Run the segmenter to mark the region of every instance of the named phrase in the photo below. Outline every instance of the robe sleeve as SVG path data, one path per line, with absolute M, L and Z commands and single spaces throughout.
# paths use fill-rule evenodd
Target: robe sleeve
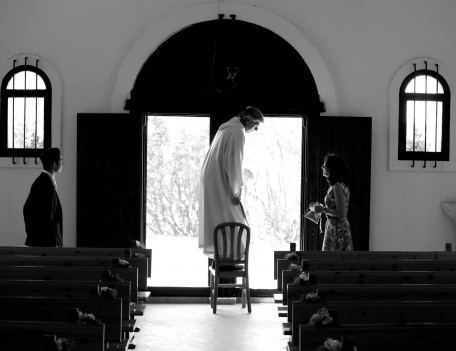
M 245 135 L 243 129 L 239 128 L 232 128 L 232 132 L 228 139 L 224 157 L 225 171 L 228 179 L 229 185 L 233 195 L 237 195 L 240 193 L 243 182 L 243 158 L 245 139 Z

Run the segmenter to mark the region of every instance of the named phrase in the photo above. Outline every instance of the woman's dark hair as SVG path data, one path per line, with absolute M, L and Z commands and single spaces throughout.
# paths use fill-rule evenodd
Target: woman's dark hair
M 327 177 L 327 181 L 329 185 L 333 185 L 338 182 L 341 182 L 347 185 L 349 180 L 348 173 L 348 169 L 343 160 L 338 154 L 329 153 L 325 155 L 323 164 L 329 169 L 329 177 Z

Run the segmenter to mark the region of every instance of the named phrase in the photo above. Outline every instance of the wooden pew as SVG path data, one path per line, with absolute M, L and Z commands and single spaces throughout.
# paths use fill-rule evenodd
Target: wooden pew
M 68 322 L 68 310 L 76 308 L 85 313 L 93 313 L 97 320 L 105 324 L 105 338 L 106 342 L 119 343 L 123 340 L 122 335 L 122 301 L 118 298 L 113 299 L 95 298 L 61 298 L 39 297 L 27 297 L 0 297 L 0 320 L 31 321 Z
M 106 286 L 117 290 L 118 297 L 122 299 L 122 315 L 123 319 L 130 319 L 130 282 L 126 281 L 122 282 L 77 281 L 52 281 L 30 280 L 0 280 L 0 296 L 5 297 L 55 297 L 78 298 L 88 298 L 92 297 L 99 286 Z
M 111 268 L 120 268 L 117 263 L 118 258 L 114 257 L 94 257 L 88 256 L 84 257 L 68 256 L 38 256 L 6 255 L 0 256 L 0 267 L 5 266 L 52 266 L 75 267 L 101 267 L 110 269 Z M 148 259 L 145 257 L 131 257 L 127 260 L 131 266 L 138 268 L 138 290 L 147 289 L 147 275 Z
M 456 275 L 454 272 L 436 271 L 364 271 L 334 271 L 330 272 L 323 271 L 310 274 L 309 285 L 322 284 L 404 284 L 456 284 Z
M 454 272 L 442 271 L 319 271 L 310 273 L 308 285 L 323 284 L 456 284 L 456 275 Z M 290 271 L 282 271 L 283 291 L 283 304 L 287 305 L 287 294 L 288 284 L 292 284 L 299 274 L 298 272 Z
M 353 251 L 349 252 L 345 251 L 333 251 L 329 252 L 317 251 L 296 251 L 296 253 L 300 259 L 317 260 L 333 260 L 339 262 L 346 260 L 352 261 L 355 260 L 368 260 L 381 261 L 388 260 L 392 261 L 411 260 L 437 260 L 452 261 L 456 260 L 456 252 L 438 251 Z M 274 251 L 274 279 L 278 279 L 277 260 L 285 258 L 283 257 L 291 251 Z
M 125 281 L 131 281 L 131 302 L 137 302 L 138 294 L 138 268 L 122 268 L 76 267 L 69 267 L 53 266 L 49 267 L 43 266 L 2 266 L 0 269 L 0 280 L 62 280 L 91 281 L 101 281 L 103 272 L 109 271 L 113 274 L 117 274 Z
M 139 281 L 138 290 L 138 299 L 145 302 L 150 293 L 148 290 L 147 278 L 151 278 L 151 266 L 152 250 L 141 247 L 127 248 L 105 248 L 83 247 L 70 248 L 70 247 L 59 248 L 47 247 L 24 247 L 4 246 L 0 248 L 0 255 L 7 255 L 46 256 L 62 256 L 105 257 L 116 257 L 128 260 L 131 258 L 135 258 L 138 256 L 143 256 L 147 258 L 147 274 L 140 269 L 138 277 Z
M 282 301 L 282 305 L 285 306 L 287 305 L 288 297 L 288 285 L 292 285 L 296 277 L 298 277 L 300 273 L 295 271 L 286 270 L 282 270 L 282 290 L 283 296 Z
M 446 261 L 451 260 L 456 260 L 456 252 L 448 251 L 300 251 L 300 258 L 311 260 L 334 260 L 339 262 L 346 260 L 352 261 L 355 260 L 373 260 L 377 261 L 392 260 L 400 261 L 403 260 L 442 260 Z
M 284 259 L 286 255 L 290 253 L 290 251 L 283 251 L 277 250 L 275 251 L 274 252 L 274 280 L 277 280 L 279 275 L 277 269 L 277 260 L 282 259 Z M 296 251 L 296 252 L 299 256 L 299 254 L 304 251 Z
M 64 256 L 48 256 L 44 257 L 34 256 L 9 256 L 0 256 L 0 267 L 9 266 L 30 266 L 53 267 L 67 267 L 80 268 L 97 267 L 105 269 L 129 269 L 117 266 L 118 258 L 104 257 L 76 257 L 72 256 L 68 257 Z M 128 261 L 132 267 L 136 267 L 138 270 L 138 287 L 140 284 L 141 278 L 147 285 L 147 263 L 148 259 L 145 257 L 138 257 L 136 258 L 129 258 Z M 131 307 L 130 313 L 133 315 L 143 315 L 146 305 L 141 303 Z M 132 302 L 137 303 L 137 289 L 130 286 L 129 299 L 124 301 L 126 303 Z M 126 316 L 128 312 L 124 311 L 124 316 Z M 135 297 L 134 301 L 131 296 Z
M 308 285 L 311 289 L 316 290 L 311 287 L 315 284 L 456 284 L 456 277 L 455 273 L 438 271 L 434 272 L 382 272 L 378 271 L 368 272 L 320 272 L 310 275 L 310 281 Z M 288 271 L 282 271 L 283 297 L 283 306 L 287 306 L 288 302 L 288 286 L 293 284 L 294 280 L 298 276 L 298 272 Z M 288 309 L 279 307 L 278 312 L 280 317 L 287 317 Z
M 389 324 L 394 325 L 417 324 L 428 324 L 432 323 L 445 324 L 452 324 L 456 319 L 456 296 L 454 301 L 354 301 L 342 301 L 327 303 L 293 302 L 293 314 L 291 326 L 291 337 L 292 345 L 299 345 L 299 325 L 308 323 L 313 314 L 316 313 L 319 308 L 326 307 L 335 318 L 334 323 L 343 325 L 354 324 Z M 331 328 L 334 326 L 328 325 L 322 328 Z
M 105 345 L 104 332 L 105 326 L 103 323 L 94 325 L 88 324 L 34 321 L 0 321 L 0 332 L 1 346 L 2 350 L 14 351 L 35 350 L 43 350 L 43 339 L 44 335 L 55 335 L 58 337 L 66 338 L 74 340 L 75 344 L 70 351 L 105 351 Z
M 337 262 L 335 261 L 314 261 L 302 260 L 301 266 L 304 271 L 311 272 L 311 278 L 316 275 L 312 273 L 318 273 L 324 271 L 330 271 L 334 272 L 343 271 L 415 271 L 431 271 L 452 272 L 456 272 L 456 261 L 432 260 L 422 260 L 384 261 L 376 261 L 372 260 L 364 261 L 358 260 Z M 286 286 L 293 282 L 293 272 L 283 269 L 287 260 L 278 260 L 278 270 L 282 272 L 282 277 L 280 280 L 282 286 L 281 290 L 283 295 L 279 297 L 283 305 L 287 304 Z
M 314 260 L 316 261 L 302 259 L 301 266 L 303 270 L 312 272 L 327 271 L 443 271 L 452 272 L 456 271 L 456 261 L 448 260 L 403 260 L 399 261 L 389 260 L 378 261 L 370 260 L 357 260 L 349 261 L 347 260 L 338 262 L 333 260 Z
M 147 277 L 150 272 L 149 260 L 147 256 L 151 257 L 151 250 L 137 250 L 137 254 L 141 251 L 146 251 L 138 257 L 128 249 L 114 250 L 107 257 L 106 250 L 100 250 L 92 248 L 75 249 L 61 248 L 24 248 L 14 251 L 3 248 L 0 255 L 0 279 L 8 278 L 19 279 L 49 279 L 66 280 L 72 295 L 74 291 L 74 284 L 80 285 L 80 281 L 87 281 L 91 283 L 100 284 L 102 272 L 108 270 L 113 274 L 119 274 L 122 278 L 130 283 L 129 291 L 111 286 L 120 282 L 104 282 L 100 285 L 116 288 L 122 301 L 122 313 L 124 318 L 121 322 L 123 332 L 127 339 L 130 332 L 140 330 L 135 325 L 136 320 L 130 318 L 136 315 L 143 315 L 146 305 L 142 304 L 130 304 L 131 301 L 137 302 L 138 294 L 138 287 L 147 290 Z M 128 261 L 133 268 L 117 267 L 116 262 L 120 259 Z M 121 342 L 116 344 L 111 343 L 111 348 L 124 349 L 126 344 Z M 20 268 L 16 267 L 12 268 L 5 266 L 10 263 L 27 265 Z M 38 294 L 33 291 L 33 295 L 45 296 L 49 295 L 44 290 Z M 134 257 L 117 257 L 121 255 L 134 255 Z M 28 295 L 26 291 L 31 292 L 26 287 L 22 295 Z M 16 274 L 11 277 L 11 273 L 19 273 L 20 277 Z M 56 252 L 57 256 L 48 256 Z M 89 256 L 92 254 L 98 254 L 98 256 Z M 129 346 L 134 346 L 131 342 Z
M 131 257 L 135 257 L 135 255 L 137 255 L 141 254 L 148 258 L 148 272 L 147 277 L 151 278 L 151 271 L 152 253 L 152 249 L 138 248 L 131 248 Z
M 142 255 L 148 259 L 147 270 L 147 277 L 151 277 L 151 266 L 152 250 L 143 248 L 105 248 L 83 247 L 64 247 L 60 248 L 52 247 L 24 247 L 4 246 L 0 246 L 0 256 L 5 255 L 11 255 L 16 256 L 20 255 L 33 256 L 61 256 L 104 257 L 114 257 L 123 258 L 127 260 Z
M 282 271 L 287 270 L 291 264 L 295 264 L 299 266 L 302 266 L 302 261 L 300 260 L 294 260 L 280 259 L 276 262 L 277 282 L 277 289 L 278 291 L 282 291 L 283 284 L 282 283 Z
M 361 301 L 366 300 L 389 301 L 424 301 L 428 300 L 445 301 L 453 301 L 456 297 L 456 284 L 446 284 L 442 285 L 438 284 L 406 284 L 402 285 L 398 284 L 353 284 L 349 285 L 333 284 L 324 284 L 311 286 L 307 285 L 299 286 L 288 285 L 287 321 L 292 323 L 292 302 L 298 301 L 309 292 L 315 292 L 317 288 L 321 302 L 346 301 Z
M 358 350 L 381 351 L 425 351 L 448 350 L 454 349 L 454 341 L 451 337 L 456 329 L 456 324 L 414 325 L 406 325 L 402 326 L 392 325 L 356 325 L 352 324 L 335 328 L 319 328 L 311 327 L 301 324 L 299 332 L 299 351 L 315 351 L 329 337 L 340 341 L 344 337 L 352 337 Z
M 298 304 L 293 302 L 309 292 L 318 289 L 324 300 L 332 299 L 341 300 L 347 298 L 347 292 L 349 301 L 356 303 L 359 298 L 388 301 L 392 301 L 405 293 L 406 299 L 419 300 L 433 298 L 449 301 L 455 298 L 455 284 L 452 272 L 456 271 L 456 253 L 448 252 L 365 252 L 348 253 L 344 252 L 330 253 L 317 251 L 319 252 L 297 252 L 300 257 L 304 271 L 310 272 L 310 280 L 309 285 L 302 285 L 298 287 L 287 284 L 300 274 L 297 272 L 289 272 L 285 270 L 290 263 L 283 259 L 284 264 L 280 265 L 281 260 L 275 254 L 277 279 L 281 281 L 284 295 L 282 302 L 286 304 L 288 299 L 287 314 L 288 321 L 293 320 L 291 305 Z M 329 282 L 336 289 L 329 294 L 324 290 L 325 286 L 330 287 Z M 281 258 L 288 252 L 280 252 Z M 282 280 L 280 279 L 278 273 L 281 269 Z M 402 270 L 413 271 L 415 272 L 401 272 Z M 404 286 L 409 290 L 403 291 Z M 299 296 L 292 296 L 298 292 Z M 315 347 L 322 344 L 323 340 Z M 340 272 L 346 270 L 351 272 Z
M 0 246 L 0 255 L 11 255 L 15 256 L 19 255 L 42 256 L 68 256 L 101 257 L 132 257 L 132 249 L 128 248 L 105 248 L 83 247 L 74 247 L 76 248 L 68 247 L 26 247 L 4 246 Z

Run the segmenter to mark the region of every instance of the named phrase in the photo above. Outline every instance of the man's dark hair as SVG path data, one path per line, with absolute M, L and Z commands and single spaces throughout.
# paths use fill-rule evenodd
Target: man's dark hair
M 261 112 L 258 108 L 251 106 L 247 106 L 240 114 L 239 112 L 239 117 L 243 118 L 243 117 L 247 115 L 251 117 L 255 120 L 257 120 L 263 123 L 264 122 L 264 118 L 262 113 Z
M 44 149 L 40 156 L 39 156 L 43 166 L 43 169 L 48 170 L 50 169 L 55 162 L 60 162 L 61 152 L 59 148 L 46 148 L 48 149 Z

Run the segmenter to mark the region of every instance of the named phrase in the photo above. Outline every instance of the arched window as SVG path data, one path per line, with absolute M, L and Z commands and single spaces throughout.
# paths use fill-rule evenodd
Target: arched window
M 51 146 L 52 126 L 52 87 L 49 78 L 39 67 L 39 60 L 37 59 L 32 62 L 28 62 L 26 57 L 23 65 L 16 65 L 15 59 L 12 69 L 4 76 L 1 87 L 0 134 L 0 156 L 7 157 L 37 157 L 43 149 Z
M 399 121 L 398 144 L 398 160 L 449 161 L 450 135 L 450 88 L 446 81 L 439 73 L 439 66 L 435 64 L 435 70 L 428 69 L 427 61 L 424 68 L 417 70 L 414 63 L 414 70 L 402 82 L 399 93 Z

